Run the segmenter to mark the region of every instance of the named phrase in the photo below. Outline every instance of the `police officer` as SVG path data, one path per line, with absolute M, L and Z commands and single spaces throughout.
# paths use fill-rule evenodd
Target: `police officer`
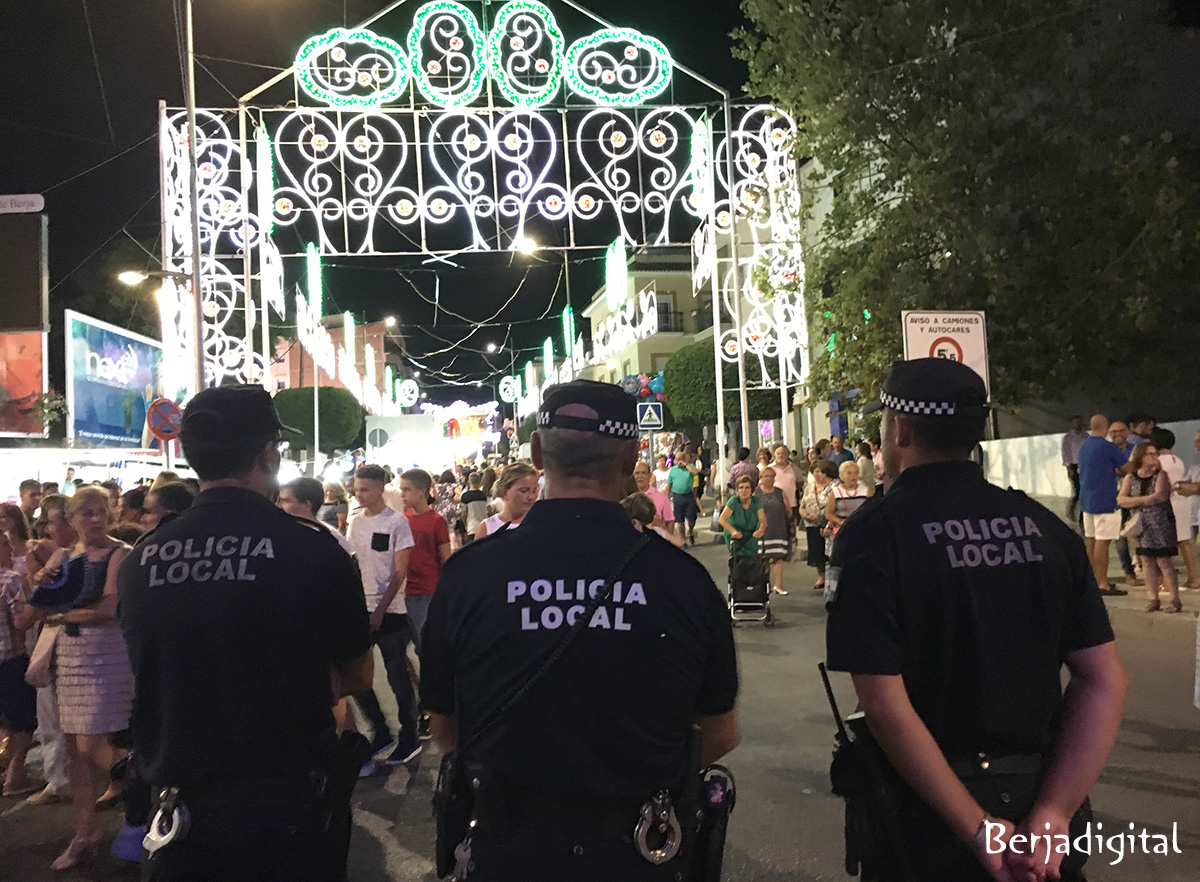
M 610 598 L 598 607 L 577 639 L 510 715 L 478 740 L 465 757 L 478 780 L 468 879 L 523 881 L 680 879 L 681 857 L 654 866 L 639 852 L 636 834 L 641 807 L 664 789 L 676 800 L 689 772 L 689 738 L 694 724 L 699 727 L 705 764 L 735 747 L 737 674 L 730 619 L 719 591 L 701 565 L 654 534 L 614 580 Z M 546 658 L 640 536 L 619 504 L 638 454 L 635 400 L 615 385 L 576 381 L 552 387 L 545 394 L 531 448 L 534 464 L 544 469 L 547 498 L 536 502 L 518 529 L 497 532 L 450 557 L 430 606 L 422 647 L 422 693 L 435 741 L 444 752 L 471 738 L 474 731 Z
M 320 880 L 344 878 L 349 829 L 348 788 L 340 805 L 330 797 L 338 786 L 332 702 L 370 686 L 372 671 L 368 619 L 356 566 L 325 529 L 282 512 L 269 501 L 279 466 L 281 425 L 266 389 L 245 385 L 201 390 L 187 406 L 180 431 L 184 454 L 201 481 L 201 492 L 190 509 L 144 536 L 119 570 L 119 616 L 135 673 L 136 699 L 132 723 L 138 776 L 150 785 L 157 817 L 147 847 L 170 840 L 151 854 L 143 872 L 152 880 Z
M 882 448 L 888 474 L 898 475 L 887 495 L 869 500 L 840 530 L 826 577 L 828 667 L 851 673 L 866 725 L 903 781 L 898 836 L 907 866 L 864 867 L 863 879 L 971 882 L 977 880 L 1076 878 L 1082 857 L 1060 853 L 1072 819 L 1095 782 L 1115 741 L 1127 682 L 1083 544 L 1057 516 L 1019 492 L 992 486 L 968 456 L 982 437 L 988 410 L 985 387 L 977 373 L 957 362 L 934 358 L 895 363 L 869 413 L 882 408 Z M 1059 668 L 1066 663 L 1071 684 L 1062 691 Z M 1021 840 L 1031 834 L 1056 837 L 1049 843 Z M 1029 783 L 1027 799 L 1018 794 L 1022 779 Z

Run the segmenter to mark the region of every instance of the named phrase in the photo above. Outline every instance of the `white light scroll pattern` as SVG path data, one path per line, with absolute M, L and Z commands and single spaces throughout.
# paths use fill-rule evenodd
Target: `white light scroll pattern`
M 487 72 L 485 39 L 473 11 L 452 0 L 436 0 L 419 8 L 408 36 L 408 44 L 416 88 L 427 100 L 442 107 L 456 107 L 470 104 L 480 96 Z
M 299 256 L 295 242 L 316 242 L 322 254 L 410 254 L 464 250 L 508 250 L 523 237 L 544 238 L 548 224 L 568 247 L 607 246 L 616 232 L 633 247 L 689 242 L 700 218 L 716 217 L 716 236 L 728 235 L 732 224 L 725 157 L 733 143 L 735 209 L 741 219 L 739 239 L 760 242 L 779 241 L 775 231 L 788 202 L 771 196 L 795 181 L 790 142 L 795 126 L 784 114 L 762 105 L 735 111 L 733 135 L 726 140 L 723 123 L 699 107 L 511 109 L 477 108 L 431 112 L 417 109 L 336 110 L 324 108 L 256 110 L 269 135 L 256 142 L 257 165 L 264 166 L 248 224 L 250 245 L 256 247 L 260 226 L 272 229 L 282 257 Z M 218 116 L 203 115 L 201 206 L 203 248 L 210 257 L 240 258 L 243 245 L 240 168 L 236 145 Z M 175 255 L 187 254 L 189 223 L 186 198 L 186 136 L 165 145 L 167 221 Z M 182 113 L 171 116 L 173 138 L 181 138 Z
M 617 219 L 623 237 L 632 244 L 666 244 L 672 241 L 671 210 L 682 206 L 690 213 L 693 186 L 692 141 L 696 121 L 681 108 L 658 108 L 643 113 L 595 110 L 583 117 L 575 134 L 576 151 L 573 161 L 587 177 L 572 187 L 571 193 L 574 215 L 581 220 L 593 220 L 609 212 Z
M 551 11 L 537 0 L 513 0 L 502 7 L 493 23 L 488 37 L 492 77 L 500 93 L 514 105 L 531 108 L 544 104 L 558 92 L 563 78 L 565 39 Z
M 229 377 L 243 380 L 262 377 L 263 359 L 249 351 L 245 340 L 229 333 L 228 325 L 235 312 L 253 327 L 254 314 L 243 309 L 245 290 L 243 280 L 220 260 L 233 257 L 240 272 L 242 249 L 258 244 L 260 224 L 254 212 L 248 212 L 242 196 L 242 169 L 250 170 L 221 115 L 200 109 L 197 113 L 198 220 L 200 243 L 201 306 L 207 383 L 219 383 Z M 159 145 L 165 180 L 163 199 L 166 235 L 163 249 L 165 269 L 176 272 L 190 272 L 192 245 L 189 175 L 189 143 L 185 114 L 180 110 L 165 117 Z M 181 319 L 171 332 L 177 336 L 185 334 L 191 347 L 191 322 Z
M 560 181 L 560 160 L 556 133 L 549 119 L 541 114 L 517 112 L 502 115 L 497 121 L 493 135 L 493 148 L 498 161 L 498 185 L 503 188 L 497 204 L 500 215 L 506 221 L 502 226 L 512 233 L 502 233 L 500 244 L 508 236 L 510 249 L 519 248 L 524 241 L 526 224 L 533 212 L 550 221 L 559 221 L 566 217 L 570 204 L 568 191 Z
M 566 76 L 569 89 L 577 95 L 603 105 L 637 106 L 651 100 L 663 92 L 669 84 L 672 66 L 669 52 L 661 42 L 631 29 L 619 28 L 598 31 L 573 43 L 566 53 Z
M 774 222 L 771 213 L 770 191 L 784 178 L 794 173 L 793 141 L 797 130 L 796 123 L 786 112 L 768 105 L 758 105 L 734 111 L 736 124 L 731 132 L 716 145 L 715 170 L 719 190 L 724 192 L 724 198 L 717 198 L 716 215 L 718 232 L 729 232 L 734 214 L 747 220 L 757 241 L 759 232 L 767 238 Z M 733 151 L 734 181 L 730 187 L 728 157 L 731 146 Z
M 274 223 L 282 227 L 296 227 L 303 241 L 317 241 L 322 253 L 372 253 L 376 227 L 383 213 L 401 225 L 418 221 L 420 198 L 416 189 L 403 183 L 411 165 L 410 136 L 398 116 L 368 111 L 349 115 L 301 109 L 286 116 L 272 138 L 277 185 L 272 202 Z
M 739 263 L 738 279 L 741 283 L 741 328 L 726 328 L 720 336 L 720 350 L 724 361 L 737 362 L 739 347 L 747 358 L 756 358 L 759 362 L 764 386 L 778 387 L 780 356 L 785 366 L 784 380 L 791 386 L 807 379 L 809 363 L 805 311 L 801 292 L 803 272 L 797 245 L 792 243 L 754 245 L 751 257 L 744 257 Z M 722 298 L 729 315 L 733 314 L 734 270 L 729 260 L 721 259 Z M 764 293 L 752 280 L 756 267 L 766 266 L 772 282 L 778 281 L 782 286 Z
M 296 57 L 296 80 L 303 91 L 317 101 L 335 107 L 369 107 L 392 102 L 403 94 L 408 82 L 409 59 L 400 45 L 368 30 L 350 31 L 338 28 L 304 43 Z

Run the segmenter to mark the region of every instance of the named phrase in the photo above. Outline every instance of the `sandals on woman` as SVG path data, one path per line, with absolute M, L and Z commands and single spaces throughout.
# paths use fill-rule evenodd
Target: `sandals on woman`
M 1160 610 L 1161 608 L 1160 600 L 1156 598 L 1150 602 L 1147 606 L 1145 610 L 1148 614 Z
M 1176 599 L 1171 601 L 1165 610 L 1166 613 L 1178 613 L 1182 611 L 1182 604 L 1180 600 Z

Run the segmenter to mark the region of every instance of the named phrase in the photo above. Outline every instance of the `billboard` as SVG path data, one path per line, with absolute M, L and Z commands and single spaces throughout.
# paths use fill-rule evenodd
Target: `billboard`
M 150 441 L 145 419 L 148 405 L 162 393 L 162 347 L 159 342 L 68 310 L 65 314 L 66 332 L 66 393 L 68 408 L 67 437 L 89 445 L 103 447 L 149 447 Z
M 0 437 L 42 437 L 44 433 L 42 423 L 36 415 L 37 399 L 45 392 L 46 362 L 45 335 L 39 331 L 0 332 Z

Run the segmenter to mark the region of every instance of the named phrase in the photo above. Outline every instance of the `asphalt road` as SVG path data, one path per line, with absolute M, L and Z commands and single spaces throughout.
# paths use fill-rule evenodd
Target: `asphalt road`
M 815 666 L 823 656 L 824 614 L 819 595 L 810 589 L 815 574 L 801 563 L 788 565 L 786 578 L 793 593 L 772 603 L 779 622 L 774 628 L 739 624 L 736 634 L 743 683 L 739 707 L 742 744 L 725 760 L 737 776 L 738 798 L 729 833 L 725 878 L 742 882 L 812 882 L 847 878 L 842 868 L 842 805 L 829 791 L 828 770 L 834 727 Z M 1164 856 L 1133 854 L 1111 866 L 1112 855 L 1089 862 L 1089 878 L 1095 882 L 1196 882 L 1200 875 L 1200 711 L 1192 703 L 1200 592 L 1185 592 L 1183 615 L 1145 614 L 1140 594 L 1108 601 L 1121 652 L 1132 682 L 1118 744 L 1092 797 L 1098 818 L 1108 831 L 1127 830 L 1130 823 L 1169 835 L 1176 823 L 1182 853 Z M 413 764 L 363 780 L 356 792 L 356 824 L 350 866 L 351 881 L 433 880 L 430 793 L 438 762 L 432 745 Z M 0 877 L 4 882 L 133 879 L 137 870 L 107 858 L 65 873 L 52 873 L 50 863 L 71 836 L 70 806 L 30 807 L 0 799 Z M 726 561 L 722 547 L 710 544 L 692 550 L 722 584 Z M 837 674 L 833 684 L 845 714 L 854 707 L 849 677 Z M 111 810 L 103 815 L 106 826 L 115 831 L 120 817 Z

